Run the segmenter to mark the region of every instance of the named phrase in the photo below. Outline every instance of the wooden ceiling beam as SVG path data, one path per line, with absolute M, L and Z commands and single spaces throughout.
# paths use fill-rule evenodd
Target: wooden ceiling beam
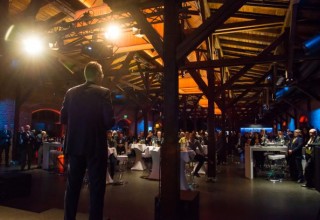
M 153 46 L 155 50 L 156 50 L 160 57 L 163 57 L 163 42 L 160 36 L 156 31 L 146 19 L 146 18 L 144 15 L 136 5 L 133 4 L 129 6 L 128 5 L 127 9 L 130 14 L 131 14 L 132 18 L 136 21 L 138 25 L 144 32 L 150 42 Z
M 249 21 L 237 22 L 225 24 L 220 26 L 213 34 L 214 35 L 218 35 L 232 33 L 247 31 L 252 30 L 266 29 L 272 27 L 282 27 L 282 26 L 284 22 L 282 18 L 264 18 L 266 19 L 261 19 Z
M 256 89 L 271 88 L 272 88 L 273 85 L 269 83 L 252 83 L 250 84 L 234 85 L 231 86 L 229 90 L 234 90 L 232 91 L 239 90 L 245 90 L 249 88 L 250 86 L 252 90 Z
M 219 97 L 219 96 L 225 89 L 229 87 L 236 81 L 240 78 L 249 70 L 255 65 L 253 64 L 246 64 L 238 73 L 238 74 L 233 75 L 222 87 L 215 92 L 215 97 Z M 257 56 L 259 57 L 263 57 L 267 55 L 272 51 L 285 40 L 287 36 L 287 32 L 285 32 L 282 34 L 271 44 L 263 51 Z
M 176 59 L 178 62 L 183 59 L 202 42 L 209 36 L 214 32 L 233 14 L 240 9 L 247 0 L 239 0 L 235 1 L 231 0 L 228 0 L 221 6 L 217 12 L 213 14 L 205 21 L 193 32 L 183 41 L 178 45 L 176 55 Z
M 31 0 L 28 6 L 23 12 L 23 17 L 31 17 L 35 20 L 36 20 L 36 16 L 39 11 L 41 8 L 42 7 L 48 4 L 48 2 L 47 1 L 39 0 Z
M 256 81 L 253 85 L 247 86 L 247 89 L 238 96 L 232 100 L 229 104 L 229 107 L 232 107 L 234 105 L 247 94 L 254 88 L 262 82 L 271 74 L 270 72 L 266 72 L 261 78 Z
M 261 64 L 276 62 L 283 62 L 287 60 L 287 56 L 281 55 L 266 55 L 262 56 L 250 57 L 245 57 L 233 59 L 229 59 L 211 60 L 192 62 L 186 63 L 185 66 L 181 67 L 181 69 L 188 69 L 186 70 L 195 69 L 209 69 L 221 67 L 236 66 L 248 65 Z
M 282 2 L 269 1 L 265 0 L 261 1 L 257 1 L 251 0 L 252 1 L 247 1 L 246 6 L 250 6 L 265 7 L 270 7 L 275 8 L 284 9 L 288 8 L 288 3 Z M 206 0 L 211 4 L 217 3 L 221 4 L 224 3 L 225 0 Z
M 45 21 L 45 26 L 51 26 L 55 24 L 65 18 L 66 18 L 66 14 L 62 12 L 59 12 L 59 13 L 51 17 Z

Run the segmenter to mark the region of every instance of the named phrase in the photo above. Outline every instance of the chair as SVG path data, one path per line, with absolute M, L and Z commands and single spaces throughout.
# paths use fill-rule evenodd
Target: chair
M 118 180 L 113 179 L 113 185 L 123 185 L 123 184 L 127 183 L 127 182 L 123 180 L 123 175 L 127 168 L 128 156 L 126 155 L 117 155 L 117 159 L 119 162 L 119 176 Z
M 273 155 L 268 155 L 268 159 L 270 162 L 270 170 L 268 174 L 268 179 L 273 182 L 279 181 L 281 182 L 285 176 L 286 164 L 286 156 L 282 154 L 277 154 Z
M 148 146 L 142 154 L 142 159 L 144 160 L 146 167 L 147 176 L 149 176 L 150 172 L 151 172 L 152 160 L 152 159 L 149 147 Z

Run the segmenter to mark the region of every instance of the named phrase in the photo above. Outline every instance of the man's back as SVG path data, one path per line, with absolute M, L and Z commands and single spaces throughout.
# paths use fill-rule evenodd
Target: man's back
M 63 124 L 67 124 L 66 145 L 66 153 L 77 155 L 89 155 L 103 153 L 105 150 L 106 142 L 105 138 L 106 130 L 112 126 L 113 113 L 109 90 L 92 83 L 87 82 L 87 83 L 71 88 L 67 93 L 61 111 L 61 121 Z

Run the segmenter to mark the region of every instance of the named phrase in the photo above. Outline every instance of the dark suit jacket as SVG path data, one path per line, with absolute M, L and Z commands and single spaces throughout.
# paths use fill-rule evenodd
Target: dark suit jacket
M 1 130 L 0 133 L 0 145 L 10 145 L 11 143 L 12 134 L 10 130 L 7 130 L 7 133 L 5 133 L 5 130 Z
M 293 142 L 294 138 L 291 140 L 288 146 L 289 147 L 287 148 L 292 150 L 292 156 L 301 157 L 302 157 L 303 140 L 303 138 L 299 136 L 298 136 L 295 142 Z
M 90 82 L 86 82 L 86 83 L 79 85 L 68 90 L 64 99 L 61 111 L 61 123 L 67 125 L 65 145 L 66 149 L 64 149 L 65 153 L 71 155 L 81 155 L 92 156 L 106 153 L 106 131 L 113 126 L 114 118 L 113 110 L 110 95 L 110 91 L 106 88 L 102 87 Z

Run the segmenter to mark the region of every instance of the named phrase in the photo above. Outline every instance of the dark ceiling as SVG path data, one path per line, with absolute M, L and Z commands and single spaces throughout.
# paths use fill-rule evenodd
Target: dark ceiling
M 208 87 L 214 86 L 214 102 L 229 115 L 236 116 L 248 124 L 261 119 L 269 120 L 272 115 L 285 111 L 303 99 L 313 99 L 320 101 L 318 88 L 320 71 L 319 51 L 306 51 L 303 47 L 304 43 L 320 34 L 320 2 L 316 0 L 293 1 L 285 0 L 255 0 L 251 1 L 237 0 L 201 0 L 197 1 L 182 1 L 179 17 L 183 35 L 181 43 L 177 48 L 177 59 L 181 65 L 179 71 L 179 105 L 181 116 L 196 117 L 206 117 L 207 109 L 199 105 L 199 100 L 208 94 Z M 163 2 L 158 0 L 128 0 L 124 1 L 80 0 L 7 0 L 1 2 L 2 25 L 1 34 L 5 35 L 10 25 L 15 24 L 12 41 L 2 41 L 0 51 L 3 70 L 0 74 L 1 97 L 16 93 L 17 77 L 11 72 L 25 72 L 29 69 L 38 73 L 31 78 L 43 86 L 54 86 L 56 94 L 62 95 L 71 86 L 83 81 L 81 68 L 91 59 L 97 60 L 103 65 L 106 77 L 104 83 L 115 94 L 123 94 L 128 102 L 144 107 L 147 106 L 158 111 L 162 109 L 163 62 Z M 40 31 L 46 39 L 56 45 L 44 57 L 26 61 L 11 48 L 16 48 L 17 42 L 14 37 L 30 29 Z M 106 40 L 103 36 L 105 25 L 112 22 L 120 24 L 124 36 L 114 41 Z M 207 85 L 207 74 L 214 74 L 215 79 L 214 85 Z M 182 88 L 182 82 L 187 80 L 197 84 L 195 89 L 191 86 Z M 94 53 L 86 50 L 90 44 L 96 48 Z M 285 95 L 279 96 L 280 89 L 286 89 Z M 137 32 L 132 29 L 137 28 L 142 35 L 138 37 Z M 33 86 L 31 85 L 27 90 L 31 93 Z

